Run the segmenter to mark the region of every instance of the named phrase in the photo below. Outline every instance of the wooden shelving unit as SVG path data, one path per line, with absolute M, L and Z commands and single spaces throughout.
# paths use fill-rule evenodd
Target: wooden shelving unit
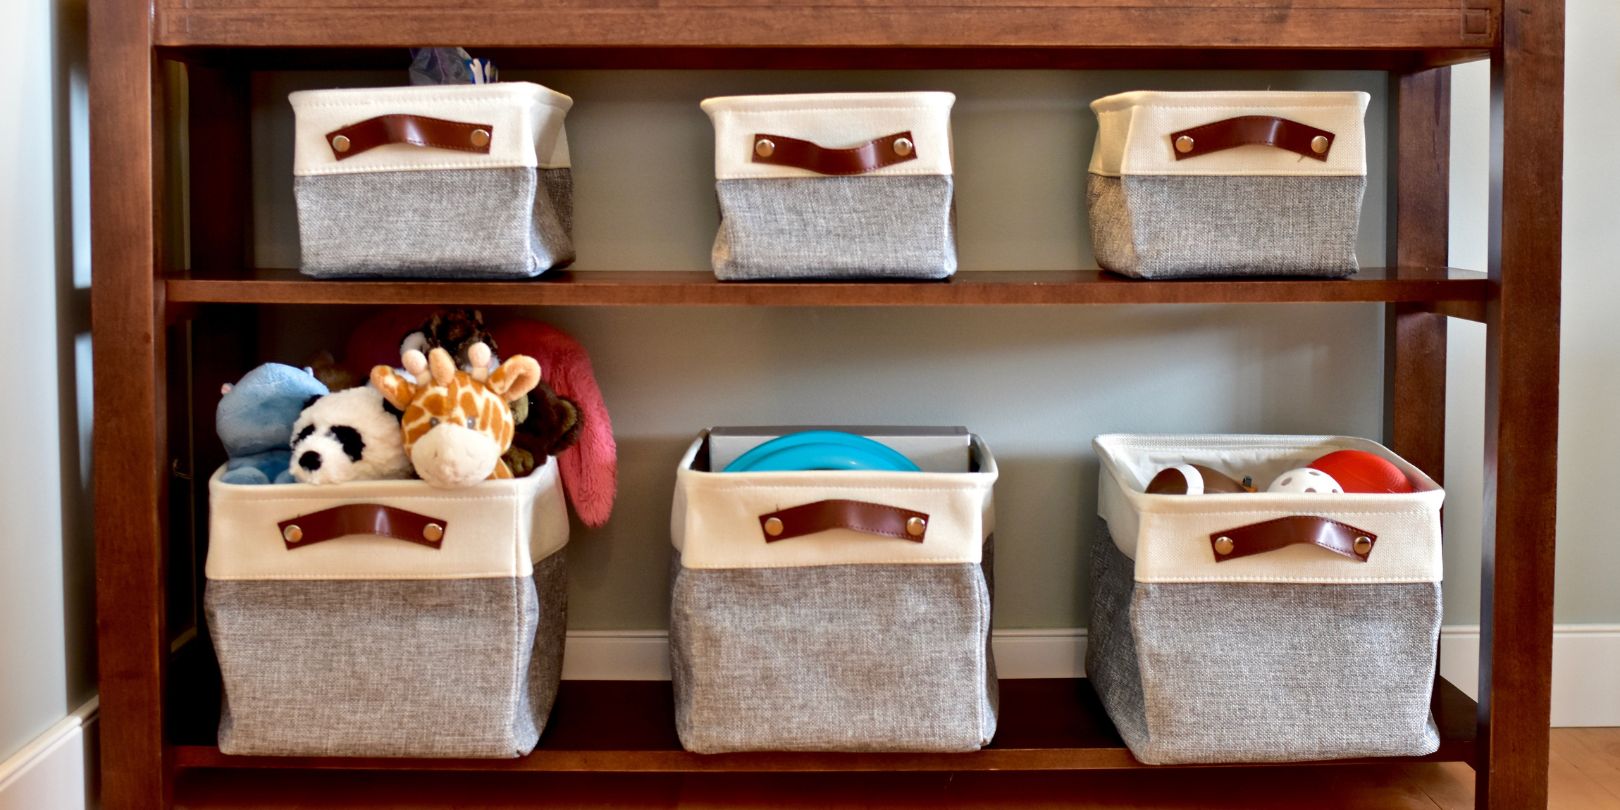
M 401 303 L 573 306 L 924 306 L 1383 303 L 1386 313 L 1386 443 L 1439 479 L 1444 465 L 1446 318 L 1478 319 L 1487 325 L 1486 483 L 1480 703 L 1439 680 L 1434 705 L 1445 743 L 1431 759 L 1470 761 L 1478 775 L 1477 806 L 1514 809 L 1545 806 L 1552 599 L 1561 213 L 1563 4 L 1530 0 L 932 0 L 901 5 L 828 0 L 773 5 L 753 0 L 487 0 L 478 11 L 408 0 L 90 0 L 94 379 L 103 402 L 94 424 L 104 799 L 110 809 L 167 807 L 178 775 L 187 769 L 274 768 L 296 775 L 335 769 L 669 772 L 1121 769 L 1135 767 L 1084 680 L 1006 681 L 1000 735 L 987 751 L 952 755 L 766 754 L 703 756 L 682 752 L 674 739 L 667 683 L 568 682 L 539 750 L 512 762 L 227 758 L 214 747 L 219 675 L 204 641 L 171 648 L 173 616 L 185 615 L 195 595 L 206 496 L 190 470 L 207 469 L 219 452 L 192 438 L 194 418 L 213 404 L 192 382 L 207 368 L 247 367 L 254 307 Z M 706 274 L 670 272 L 561 273 L 533 282 L 315 281 L 253 263 L 248 82 L 254 70 L 373 67 L 396 49 L 431 42 L 491 50 L 504 66 L 594 68 L 899 68 L 1012 69 L 1227 68 L 1388 70 L 1390 79 L 1388 269 L 1366 269 L 1350 280 L 1127 281 L 1093 271 L 964 273 L 945 283 L 718 283 Z M 1449 65 L 1483 58 L 1492 63 L 1491 260 L 1487 274 L 1447 269 Z M 184 187 L 164 166 L 187 149 Z M 184 83 L 187 117 L 178 117 L 171 77 Z

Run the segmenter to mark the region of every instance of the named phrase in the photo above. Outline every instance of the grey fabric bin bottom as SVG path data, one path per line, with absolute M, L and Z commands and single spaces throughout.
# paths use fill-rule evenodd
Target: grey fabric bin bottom
M 712 251 L 712 267 L 721 280 L 872 278 L 940 279 L 954 274 L 957 264 L 954 230 L 953 177 L 938 175 L 903 175 L 899 176 L 825 177 L 721 180 L 716 185 L 722 220 Z
M 426 580 L 256 581 L 209 580 L 205 593 L 205 612 L 226 688 L 218 744 L 223 753 L 235 755 L 510 758 L 526 754 L 534 748 L 557 693 L 566 624 L 565 549 L 537 562 L 533 578 Z
M 797 751 L 973 751 L 988 743 L 995 731 L 998 695 L 990 644 L 991 564 L 988 545 L 984 565 L 848 565 L 769 569 L 698 570 L 675 567 L 672 595 L 671 646 L 677 730 L 684 748 L 699 753 L 774 750 Z
M 1294 276 L 1345 277 L 1358 270 L 1355 248 L 1366 178 L 1361 176 L 1139 176 L 1110 177 L 1090 173 L 1086 189 L 1094 254 L 1101 268 L 1135 277 L 1152 278 L 1231 276 Z
M 571 169 L 506 168 L 375 172 L 294 177 L 294 190 L 297 204 L 303 273 L 317 277 L 409 277 L 450 279 L 531 277 L 573 261 Z
M 1151 764 L 1303 761 L 1429 754 L 1440 742 L 1429 710 L 1435 672 L 1441 601 L 1438 583 L 1338 585 L 1247 583 L 1197 584 L 1136 584 L 1132 561 L 1116 548 L 1104 524 L 1092 552 L 1093 611 L 1086 657 L 1087 675 L 1124 740 L 1138 760 Z

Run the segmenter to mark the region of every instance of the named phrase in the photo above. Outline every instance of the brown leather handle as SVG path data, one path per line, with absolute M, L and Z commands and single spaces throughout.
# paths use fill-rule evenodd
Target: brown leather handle
M 843 529 L 923 543 L 927 529 L 929 516 L 924 513 L 863 501 L 833 499 L 814 502 L 762 515 L 759 519 L 766 543 L 786 540 L 833 529 Z
M 1175 159 L 1179 161 L 1241 146 L 1252 145 L 1266 145 L 1286 150 L 1307 158 L 1326 161 L 1335 137 L 1333 133 L 1281 117 L 1256 115 L 1235 117 L 1172 133 L 1169 137 Z
M 1367 562 L 1377 540 L 1377 535 L 1347 524 L 1316 516 L 1290 516 L 1213 533 L 1209 536 L 1216 563 L 1277 550 L 1291 545 L 1310 544 L 1361 562 Z
M 843 176 L 864 174 L 892 165 L 917 159 L 916 145 L 909 130 L 881 137 L 854 147 L 842 149 L 828 149 L 809 141 L 783 136 L 763 133 L 755 135 L 749 145 L 753 162 L 798 168 L 824 175 Z
M 460 122 L 408 114 L 388 114 L 364 120 L 327 133 L 325 138 L 336 160 L 341 161 L 383 145 L 404 143 L 420 147 L 489 154 L 493 131 L 492 125 Z
M 440 548 L 447 529 L 447 521 L 397 508 L 374 504 L 349 504 L 303 515 L 278 523 L 286 548 L 293 549 L 352 535 L 376 535 L 418 544 L 433 548 Z

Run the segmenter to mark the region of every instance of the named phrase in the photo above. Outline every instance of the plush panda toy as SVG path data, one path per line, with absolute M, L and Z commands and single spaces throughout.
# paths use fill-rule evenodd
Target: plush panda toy
M 404 451 L 399 413 L 391 408 L 378 390 L 368 385 L 335 392 L 310 400 L 293 427 L 290 471 L 296 482 L 313 484 L 331 484 L 360 480 L 412 478 L 412 463 Z

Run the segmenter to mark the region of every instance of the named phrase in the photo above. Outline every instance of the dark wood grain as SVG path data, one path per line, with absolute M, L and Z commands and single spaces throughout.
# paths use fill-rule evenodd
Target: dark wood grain
M 1447 266 L 1449 246 L 1449 195 L 1450 69 L 1443 68 L 1391 77 L 1389 221 L 1386 233 L 1390 266 Z M 1438 481 L 1443 481 L 1445 454 L 1447 317 L 1409 303 L 1395 303 L 1386 308 L 1385 438 L 1390 447 Z
M 1144 767 L 1130 756 L 1087 681 L 1080 679 L 1002 680 L 1001 714 L 994 744 L 979 752 L 954 754 L 773 752 L 711 755 L 694 754 L 681 749 L 673 725 L 673 698 L 669 682 L 563 681 L 554 713 L 538 748 L 527 757 L 509 760 L 434 760 L 225 756 L 209 743 L 176 747 L 177 768 L 259 768 L 345 770 L 377 770 L 724 773 L 729 772 L 879 772 L 1120 769 Z M 1438 753 L 1410 761 L 1463 761 L 1473 757 L 1474 702 L 1444 680 L 1437 682 L 1433 708 L 1444 741 Z
M 1528 808 L 1546 806 L 1551 677 L 1557 474 L 1563 140 L 1564 13 L 1563 2 L 1509 0 L 1505 4 L 1506 31 L 1501 55 L 1492 61 L 1490 248 L 1489 272 L 1495 295 L 1487 302 L 1485 481 L 1482 608 L 1481 727 L 1483 745 L 1475 797 L 1480 808 Z
M 206 2 L 172 0 L 159 13 L 159 44 L 166 46 L 404 47 L 432 42 L 455 42 L 467 47 L 844 47 L 925 48 L 958 47 L 1034 48 L 1044 47 L 1305 48 L 1381 50 L 1480 49 L 1496 43 L 1499 15 L 1493 7 L 1471 13 L 1455 0 L 1396 3 L 1350 0 L 1329 3 L 1162 0 L 1037 2 L 841 3 L 768 4 L 727 2 L 522 3 L 511 0 L 481 4 L 477 14 L 442 4 L 412 3 L 405 14 L 399 5 L 380 0 L 337 2 L 314 0 L 238 0 Z
M 1350 279 L 1263 279 L 1156 281 L 1134 280 L 1099 271 L 964 272 L 941 282 L 720 282 L 709 272 L 657 271 L 555 271 L 535 280 L 500 282 L 388 281 L 324 281 L 305 278 L 291 270 L 260 270 L 246 276 L 171 279 L 166 286 L 171 303 L 299 304 L 419 304 L 602 306 L 921 306 L 1224 303 L 1394 302 L 1482 301 L 1487 288 L 1485 274 L 1441 267 L 1366 268 Z
M 162 505 L 165 499 L 163 384 L 164 333 L 154 321 L 162 309 L 162 287 L 155 284 L 154 268 L 160 249 L 156 187 L 161 151 L 152 111 L 157 100 L 148 3 L 127 1 L 92 3 L 89 10 L 91 238 L 93 266 L 91 292 L 94 382 L 97 399 L 93 441 L 101 756 L 101 783 L 109 810 L 145 810 L 163 805 L 168 795 L 162 717 L 163 683 L 166 659 L 164 524 Z
M 1478 47 L 1434 49 L 1287 49 L 1268 47 L 1205 49 L 1086 47 L 993 48 L 970 46 L 942 48 L 826 47 L 760 47 L 714 48 L 682 46 L 551 47 L 479 47 L 473 53 L 492 59 L 505 69 L 720 70 L 924 70 L 928 69 L 1161 70 L 1170 69 L 1385 70 L 1403 73 L 1488 58 L 1490 50 Z M 328 48 L 190 46 L 164 49 L 166 55 L 186 62 L 230 70 L 404 70 L 409 56 L 397 47 L 362 47 Z

